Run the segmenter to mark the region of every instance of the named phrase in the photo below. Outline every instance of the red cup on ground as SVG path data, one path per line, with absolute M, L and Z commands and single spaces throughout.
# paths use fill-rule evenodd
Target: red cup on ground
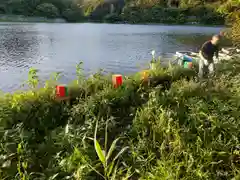
M 190 63 L 189 61 L 188 66 L 190 69 L 193 67 L 193 63 L 191 62 Z
M 68 89 L 66 85 L 57 85 L 56 88 L 56 97 L 59 98 L 68 97 Z
M 118 74 L 112 76 L 112 81 L 114 88 L 117 88 L 122 85 L 123 82 L 122 75 Z

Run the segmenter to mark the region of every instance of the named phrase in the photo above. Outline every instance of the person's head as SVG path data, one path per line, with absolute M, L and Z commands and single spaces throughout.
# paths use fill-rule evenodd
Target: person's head
M 212 41 L 211 39 L 212 44 L 217 45 L 218 44 L 220 40 L 220 36 L 219 35 L 215 35 L 212 37 Z

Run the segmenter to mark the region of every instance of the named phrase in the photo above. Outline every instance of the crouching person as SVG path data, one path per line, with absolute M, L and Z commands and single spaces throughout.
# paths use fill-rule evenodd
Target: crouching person
M 214 54 L 218 60 L 219 45 L 220 37 L 219 35 L 214 35 L 211 40 L 204 43 L 201 48 L 199 54 L 200 58 L 199 63 L 199 78 L 202 78 L 206 76 L 211 76 L 211 78 L 214 74 L 214 70 L 215 70 L 214 66 L 214 62 L 213 60 Z

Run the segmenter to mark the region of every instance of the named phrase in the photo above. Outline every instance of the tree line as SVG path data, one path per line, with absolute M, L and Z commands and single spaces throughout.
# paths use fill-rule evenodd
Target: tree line
M 240 42 L 240 1 L 238 0 L 163 0 L 111 0 L 114 5 L 114 12 L 111 12 L 109 0 L 108 3 L 101 0 L 93 0 L 89 1 L 79 0 L 1 0 L 0 5 L 0 14 L 14 14 L 28 16 L 40 16 L 50 18 L 63 18 L 69 22 L 92 21 L 92 20 L 97 21 L 116 22 L 118 21 L 130 23 L 153 23 L 184 24 L 188 22 L 196 22 L 202 24 L 226 24 L 231 26 L 232 28 L 229 34 L 235 41 Z
M 84 17 L 83 9 L 81 7 L 81 3 L 80 1 L 72 0 L 1 0 L 0 5 L 0 13 L 3 14 L 12 14 L 30 16 L 38 16 L 50 18 L 63 18 L 71 22 L 77 21 L 81 21 Z

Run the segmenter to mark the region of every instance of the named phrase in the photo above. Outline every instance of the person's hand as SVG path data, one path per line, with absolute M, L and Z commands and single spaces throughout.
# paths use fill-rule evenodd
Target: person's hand
M 204 60 L 204 65 L 207 66 L 208 66 L 208 62 L 205 58 Z

